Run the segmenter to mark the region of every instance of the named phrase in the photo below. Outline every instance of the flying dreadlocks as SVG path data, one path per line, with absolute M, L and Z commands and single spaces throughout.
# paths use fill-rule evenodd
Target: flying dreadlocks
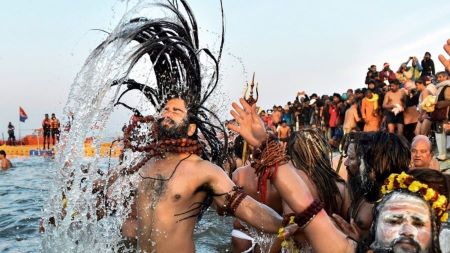
M 139 60 L 146 55 L 150 57 L 152 65 L 148 71 L 153 71 L 156 77 L 156 88 L 127 78 L 115 81 L 113 85 L 126 84 L 126 89 L 118 98 L 116 105 L 121 105 L 140 115 L 139 111 L 121 100 L 129 91 L 136 90 L 140 91 L 149 101 L 153 105 L 157 112 L 161 111 L 168 99 L 177 97 L 184 100 L 188 108 L 188 117 L 189 123 L 194 123 L 201 134 L 196 133 L 193 139 L 198 140 L 202 146 L 207 146 L 200 150 L 202 158 L 212 161 L 220 166 L 223 161 L 227 144 L 227 135 L 223 125 L 215 125 L 211 119 L 219 121 L 218 117 L 203 105 L 214 91 L 218 83 L 219 71 L 219 66 L 224 40 L 224 25 L 222 21 L 222 35 L 218 57 L 214 56 L 209 49 L 199 48 L 198 27 L 190 8 L 184 0 L 180 1 L 186 16 L 181 13 L 177 1 L 156 4 L 174 13 L 176 21 L 158 20 L 149 20 L 145 18 L 135 18 L 130 21 L 129 28 L 118 34 L 119 39 L 129 39 L 129 42 L 136 41 L 140 44 L 137 50 L 132 54 L 127 76 Z M 142 123 L 150 123 L 156 120 L 152 117 L 141 117 L 139 121 L 129 126 L 126 131 L 125 146 L 135 151 L 146 151 L 149 156 L 162 155 L 170 143 L 164 143 L 161 150 L 161 141 L 153 138 L 142 138 L 139 147 L 131 145 L 131 141 L 136 141 L 136 136 L 131 132 Z M 214 70 L 209 79 L 205 81 L 203 77 L 208 75 L 203 73 L 199 59 L 202 53 L 214 62 Z M 149 136 L 155 136 L 157 129 L 153 128 Z M 194 147 L 192 150 L 195 154 L 199 149 Z M 223 136 L 223 142 L 219 140 L 218 136 Z M 191 143 L 198 146 L 196 141 Z

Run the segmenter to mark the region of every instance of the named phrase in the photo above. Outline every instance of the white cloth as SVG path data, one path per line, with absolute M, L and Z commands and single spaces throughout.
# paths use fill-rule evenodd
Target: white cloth
M 251 241 L 252 244 L 250 248 L 245 251 L 241 252 L 243 253 L 247 253 L 252 252 L 254 248 L 256 245 L 255 239 L 254 239 L 245 233 L 239 230 L 235 229 L 233 229 L 231 235 L 233 237 L 239 238 L 245 240 Z

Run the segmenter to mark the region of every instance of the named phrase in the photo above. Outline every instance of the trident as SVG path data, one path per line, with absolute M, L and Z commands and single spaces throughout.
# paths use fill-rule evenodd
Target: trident
M 249 85 L 247 81 L 245 92 L 243 97 L 250 106 L 257 103 L 259 97 L 258 90 L 258 83 L 256 83 L 256 90 L 255 88 L 256 94 L 256 98 L 253 97 L 253 93 L 255 86 L 255 81 L 254 83 L 255 77 L 255 71 L 253 74 L 252 80 L 250 84 L 250 92 L 249 89 Z M 244 139 L 243 146 L 242 159 L 243 165 L 245 164 L 247 156 L 247 143 Z M 249 94 L 247 97 L 247 93 Z

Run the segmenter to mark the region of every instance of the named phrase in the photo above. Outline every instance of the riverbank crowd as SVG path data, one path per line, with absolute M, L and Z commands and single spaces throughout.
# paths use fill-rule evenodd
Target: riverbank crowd
M 449 77 L 450 60 L 443 56 L 438 57 L 446 70 L 435 73 L 433 61 L 427 52 L 421 63 L 413 56 L 394 73 L 387 62 L 379 73 L 374 65 L 368 70 L 365 89 L 349 90 L 345 93 L 321 96 L 299 92 L 295 100 L 259 113 L 255 99 L 241 98 L 238 103 L 232 103 L 231 119 L 227 124 L 228 131 L 205 103 L 218 84 L 221 49 L 217 57 L 208 50 L 200 48 L 195 18 L 186 1 L 170 1 L 160 7 L 176 14 L 170 19 L 149 20 L 142 18 L 132 20 L 133 25 L 119 26 L 110 37 L 121 41 L 121 45 L 134 45 L 125 66 L 129 73 L 143 55 L 150 57 L 152 66 L 147 69 L 156 77 L 157 86 L 151 86 L 128 78 L 128 73 L 110 86 L 122 85 L 126 88 L 113 103 L 133 111 L 132 123 L 123 128 L 123 154 L 119 165 L 104 173 L 89 172 L 89 166 L 74 169 L 68 160 L 61 169 L 68 178 L 63 188 L 63 197 L 56 213 L 42 222 L 41 231 L 52 236 L 52 228 L 70 223 L 81 224 L 101 220 L 109 216 L 120 217 L 122 241 L 112 246 L 116 252 L 195 252 L 194 228 L 208 207 L 212 206 L 219 215 L 234 216 L 231 238 L 232 252 L 314 252 L 318 253 L 371 252 L 449 252 L 448 199 L 450 192 L 450 177 L 440 170 L 438 161 L 434 161 L 432 144 L 436 143 L 439 153 L 435 159 L 446 160 L 446 134 L 444 130 L 450 103 Z M 79 194 L 87 194 L 89 200 L 96 200 L 95 208 L 79 208 L 76 215 L 69 215 L 67 203 L 77 202 L 65 196 L 80 183 L 75 181 L 88 175 L 100 177 L 89 187 L 83 187 Z M 158 113 L 145 116 L 130 105 L 123 95 L 131 90 L 141 92 Z M 332 165 L 332 147 L 339 149 L 345 168 L 341 172 Z M 204 51 L 214 66 L 208 69 L 201 66 L 200 55 Z M 89 59 L 93 64 L 102 57 L 103 51 L 95 51 Z M 261 239 L 262 233 L 275 235 L 269 244 Z M 443 48 L 450 57 L 450 38 Z

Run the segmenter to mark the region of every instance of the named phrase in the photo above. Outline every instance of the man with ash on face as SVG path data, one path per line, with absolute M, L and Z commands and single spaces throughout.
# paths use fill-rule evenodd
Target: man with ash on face
M 378 201 L 374 209 L 374 220 L 368 240 L 360 244 L 357 252 L 385 252 L 404 253 L 408 252 L 421 253 L 434 253 L 441 252 L 439 248 L 439 232 L 441 222 L 446 222 L 448 218 L 446 211 L 448 202 L 447 198 L 442 194 L 428 185 L 417 180 L 414 177 L 403 172 L 400 174 L 391 174 L 381 189 L 382 195 L 381 201 Z

